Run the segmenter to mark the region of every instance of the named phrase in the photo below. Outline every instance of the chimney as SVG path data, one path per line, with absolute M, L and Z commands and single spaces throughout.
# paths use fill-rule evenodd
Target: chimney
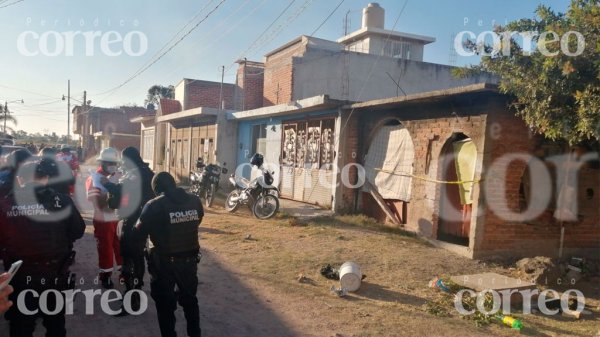
M 362 24 L 362 28 L 375 28 L 384 29 L 385 14 L 385 10 L 377 3 L 370 3 L 363 9 Z

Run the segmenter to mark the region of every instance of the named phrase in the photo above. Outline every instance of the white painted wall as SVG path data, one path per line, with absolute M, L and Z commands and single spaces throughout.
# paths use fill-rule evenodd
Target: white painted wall
M 407 60 L 350 52 L 343 53 L 308 47 L 303 57 L 294 60 L 293 100 L 326 94 L 333 99 L 347 99 L 351 101 L 361 101 L 393 97 L 409 94 L 438 90 L 484 82 L 497 83 L 496 79 L 490 75 L 485 75 L 464 79 L 454 77 L 451 73 L 451 66 Z M 390 76 L 399 83 L 402 90 L 397 89 L 397 85 L 391 80 Z M 348 93 L 348 97 L 343 96 L 344 91 Z M 343 83 L 346 77 L 348 82 Z M 343 75 L 347 70 L 347 76 Z

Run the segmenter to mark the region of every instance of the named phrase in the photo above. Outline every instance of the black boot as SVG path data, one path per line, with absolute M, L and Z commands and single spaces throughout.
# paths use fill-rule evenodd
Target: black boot
M 112 289 L 114 288 L 114 284 L 111 278 L 111 274 L 109 273 L 101 273 L 99 277 L 101 282 L 101 284 L 104 289 Z

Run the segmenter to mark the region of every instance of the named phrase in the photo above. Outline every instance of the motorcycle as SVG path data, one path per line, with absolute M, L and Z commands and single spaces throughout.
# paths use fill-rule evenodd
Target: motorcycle
M 234 188 L 229 194 L 226 200 L 225 205 L 226 210 L 231 213 L 235 212 L 242 205 L 247 205 L 251 210 L 255 217 L 261 219 L 269 219 L 275 215 L 279 208 L 279 190 L 271 184 L 274 182 L 273 173 L 265 169 L 261 169 L 261 175 L 251 181 L 242 177 L 237 177 L 233 173 L 229 179 Z M 261 160 L 260 165 L 256 165 L 260 168 L 263 165 Z
M 221 173 L 225 174 L 228 172 L 227 169 L 218 165 L 214 164 L 205 165 L 202 158 L 198 158 L 196 165 L 197 171 L 191 171 L 189 177 L 191 186 L 190 187 L 190 192 L 196 195 L 202 199 L 204 199 L 204 203 L 207 208 L 211 207 L 215 196 L 219 186 L 220 177 Z

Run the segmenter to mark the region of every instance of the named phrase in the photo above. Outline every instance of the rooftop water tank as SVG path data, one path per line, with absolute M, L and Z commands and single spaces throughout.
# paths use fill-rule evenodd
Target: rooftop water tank
M 377 3 L 370 3 L 363 9 L 362 22 L 362 28 L 368 27 L 371 28 L 377 28 L 384 29 L 385 14 L 385 10 Z

